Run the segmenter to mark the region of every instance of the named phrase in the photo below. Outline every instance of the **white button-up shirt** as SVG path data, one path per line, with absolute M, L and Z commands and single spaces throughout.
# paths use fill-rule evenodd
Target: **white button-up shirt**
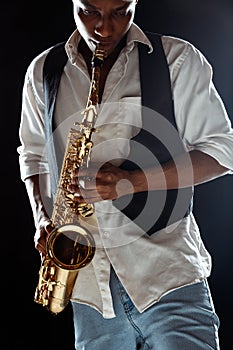
M 105 318 L 110 318 L 115 316 L 109 284 L 110 266 L 113 266 L 118 276 L 138 310 L 142 312 L 159 300 L 162 296 L 179 287 L 197 282 L 209 276 L 211 271 L 211 258 L 202 241 L 198 227 L 193 214 L 163 229 L 149 237 L 134 223 L 113 206 L 111 201 L 103 201 L 95 204 L 95 213 L 90 224 L 97 246 L 95 255 L 91 263 L 79 271 L 72 295 L 72 300 L 90 305 L 102 313 Z M 233 132 L 223 104 L 213 84 L 212 77 L 212 68 L 200 51 L 187 41 L 164 35 L 162 41 L 170 72 L 177 128 L 186 150 L 199 150 L 208 154 L 214 158 L 222 165 L 232 171 Z M 141 42 L 148 46 L 148 52 L 152 51 L 152 46 L 143 32 L 134 23 L 129 31 L 126 46 L 122 51 L 107 77 L 97 120 L 97 132 L 93 134 L 94 145 L 92 158 L 100 163 L 117 158 L 116 165 L 129 154 L 129 139 L 138 133 L 142 124 L 141 115 L 141 94 L 137 43 Z M 22 113 L 20 132 L 21 144 L 18 148 L 22 181 L 31 175 L 49 173 L 45 150 L 44 119 L 44 102 L 42 78 L 43 63 L 48 49 L 33 60 L 27 71 L 23 90 Z M 90 78 L 83 58 L 78 51 L 79 34 L 76 30 L 66 43 L 66 50 L 69 59 L 65 67 L 58 94 L 54 116 L 61 147 L 65 148 L 67 135 L 74 122 L 82 119 L 90 86 Z

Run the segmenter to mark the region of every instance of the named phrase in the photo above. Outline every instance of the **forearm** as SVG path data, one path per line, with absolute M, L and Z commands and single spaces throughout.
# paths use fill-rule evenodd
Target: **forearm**
M 200 151 L 191 151 L 190 153 L 181 156 L 172 161 L 167 162 L 163 166 L 144 170 L 145 171 L 137 171 L 129 173 L 129 180 L 132 184 L 135 192 L 150 190 L 158 190 L 182 188 L 200 184 L 214 179 L 227 173 L 229 170 L 222 166 L 212 157 Z
M 46 174 L 42 175 L 35 175 L 30 177 L 25 180 L 25 184 L 27 191 L 32 210 L 34 219 L 35 225 L 37 228 L 41 226 L 44 222 L 49 220 L 50 216 L 49 211 L 50 213 L 50 203 L 48 183 L 48 176 L 49 175 Z
M 72 183 L 67 189 L 78 196 L 73 198 L 79 202 L 84 198 L 86 202 L 93 203 L 103 200 L 113 200 L 122 196 L 138 192 L 157 190 L 166 190 L 189 187 L 195 185 L 209 181 L 227 173 L 229 170 L 223 167 L 212 157 L 199 151 L 192 151 L 162 165 L 147 169 L 131 171 L 124 170 L 109 163 L 105 163 L 97 172 L 96 177 L 96 168 L 83 169 L 74 173 L 72 177 Z M 93 178 L 96 181 L 86 182 L 84 187 L 79 183 L 80 179 L 85 179 L 85 177 Z

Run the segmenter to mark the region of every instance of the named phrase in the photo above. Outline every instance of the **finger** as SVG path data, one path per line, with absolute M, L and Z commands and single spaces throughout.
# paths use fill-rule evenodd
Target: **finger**
M 76 168 L 72 170 L 72 176 L 70 177 L 85 177 L 91 175 L 89 176 L 94 176 L 96 174 L 100 167 L 99 166 L 97 167 L 89 167 L 83 166 L 85 167 Z
M 44 228 L 47 234 L 50 234 L 54 229 L 54 227 L 51 222 L 52 221 L 48 222 L 47 226 L 46 224 Z
M 39 252 L 41 260 L 41 263 L 42 265 L 47 256 L 47 253 L 45 254 L 41 252 Z
M 53 227 L 51 223 L 52 222 L 48 220 L 47 223 L 45 221 L 43 227 L 38 228 L 35 233 L 34 237 L 35 247 L 38 251 L 44 254 L 46 254 L 46 244 L 47 238 L 53 229 Z
M 96 186 L 96 180 L 94 176 L 87 176 L 83 178 L 82 181 L 83 185 L 82 187 L 85 189 L 94 189 Z M 79 184 L 80 182 L 81 180 L 79 180 Z
M 42 256 L 44 255 L 45 257 L 46 253 L 46 244 L 45 242 L 41 240 L 42 241 L 38 241 L 35 247 L 36 247 L 36 248 L 42 255 Z
M 78 188 L 90 189 L 94 189 L 96 185 L 96 178 L 93 176 L 79 176 L 78 178 L 76 177 L 71 180 L 71 185 L 68 185 L 68 190 L 72 192 L 78 192 Z
M 83 189 L 78 193 L 76 194 L 75 192 L 74 197 L 74 201 L 80 203 L 92 203 L 103 200 L 103 199 L 99 193 L 98 193 L 96 189 L 91 190 L 89 189 Z

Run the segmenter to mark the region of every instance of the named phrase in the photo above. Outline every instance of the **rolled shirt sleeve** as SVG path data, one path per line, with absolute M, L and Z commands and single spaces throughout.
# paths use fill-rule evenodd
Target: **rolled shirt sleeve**
M 21 178 L 24 182 L 26 178 L 36 174 L 48 173 L 49 172 L 47 160 L 45 152 L 45 146 L 44 123 L 43 117 L 44 113 L 44 104 L 43 99 L 41 96 L 43 91 L 42 87 L 41 70 L 41 58 L 39 57 L 31 63 L 26 73 L 24 83 L 22 94 L 22 101 L 21 120 L 19 130 L 20 145 L 17 149 L 19 156 L 19 162 Z M 36 78 L 38 79 L 33 78 L 33 74 L 41 75 Z M 36 60 L 38 65 L 36 72 L 35 71 L 35 64 Z M 35 81 L 38 86 L 35 86 Z
M 229 169 L 230 174 L 233 170 L 233 132 L 230 121 L 223 103 L 213 83 L 213 71 L 211 66 L 202 53 L 191 44 L 187 42 L 179 40 L 173 53 L 167 56 L 172 63 L 171 73 L 173 89 L 175 114 L 178 129 L 181 136 L 188 151 L 195 150 L 199 150 L 213 157 L 223 166 Z

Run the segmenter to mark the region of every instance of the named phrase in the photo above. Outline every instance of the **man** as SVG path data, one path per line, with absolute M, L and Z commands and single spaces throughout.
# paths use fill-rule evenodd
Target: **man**
M 131 349 L 154 349 L 165 350 L 188 349 L 219 349 L 218 334 L 218 318 L 215 313 L 207 281 L 211 271 L 211 259 L 203 243 L 191 209 L 192 187 L 231 172 L 232 167 L 233 133 L 225 109 L 212 81 L 212 69 L 201 53 L 186 41 L 166 36 L 161 37 L 162 46 L 168 63 L 174 107 L 175 122 L 171 123 L 172 118 L 158 111 L 141 111 L 142 97 L 148 95 L 140 74 L 145 63 L 139 57 L 139 47 L 147 48 L 147 55 L 156 58 L 158 48 L 153 46 L 151 41 L 133 22 L 137 0 L 73 0 L 74 16 L 77 28 L 66 43 L 67 60 L 59 87 L 53 119 L 54 129 L 64 154 L 67 131 L 85 108 L 90 86 L 91 60 L 96 45 L 101 45 L 108 54 L 101 68 L 99 91 L 100 112 L 97 118 L 97 131 L 94 136 L 94 145 L 90 168 L 74 171 L 69 190 L 79 202 L 94 203 L 99 227 L 94 236 L 98 243 L 94 259 L 89 265 L 79 271 L 71 298 L 74 315 L 75 339 L 75 349 Z M 42 255 L 46 254 L 45 242 L 51 231 L 51 219 L 43 198 L 50 196 L 48 175 L 53 174 L 48 165 L 49 155 L 44 152 L 46 142 L 45 109 L 42 72 L 48 49 L 33 60 L 27 72 L 23 93 L 22 116 L 20 131 L 21 146 L 19 147 L 21 175 L 27 189 L 33 211 L 36 229 L 35 242 L 36 247 Z M 148 85 L 155 81 L 155 87 L 161 83 L 152 75 Z M 132 160 L 136 167 L 123 162 L 127 159 Z M 147 193 L 143 203 L 138 195 Z M 147 142 L 151 133 L 153 137 L 149 148 Z M 152 100 L 160 93 L 152 91 Z M 129 214 L 128 210 L 130 200 L 133 204 Z M 137 204 L 143 207 L 136 213 Z M 82 183 L 88 177 L 91 181 Z M 138 134 L 142 143 L 138 142 Z

